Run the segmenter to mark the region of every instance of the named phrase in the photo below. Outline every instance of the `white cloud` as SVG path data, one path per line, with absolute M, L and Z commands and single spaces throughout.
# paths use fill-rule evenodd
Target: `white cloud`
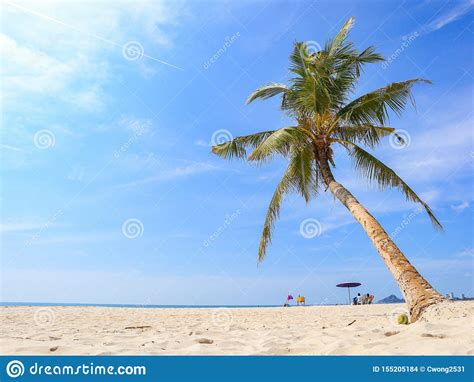
M 145 54 L 154 55 L 153 49 L 172 46 L 172 36 L 168 30 L 165 34 L 163 27 L 175 24 L 182 9 L 180 3 L 171 5 L 162 1 L 145 1 L 133 2 L 120 0 L 116 2 L 97 2 L 25 1 L 3 5 L 2 30 L 0 41 L 2 48 L 2 96 L 7 108 L 16 106 L 24 109 L 27 102 L 36 95 L 47 96 L 88 112 L 102 111 L 107 102 L 108 96 L 104 90 L 105 85 L 114 77 L 112 59 L 133 69 L 139 67 L 122 58 L 122 45 L 129 41 L 136 40 L 145 47 Z M 148 66 L 160 66 L 159 60 L 155 59 L 149 63 L 139 63 L 143 68 L 137 72 L 153 72 Z
M 202 147 L 211 147 L 211 143 L 206 141 L 202 139 L 199 139 L 194 142 L 195 144 L 196 145 Z
M 68 77 L 74 70 L 72 66 L 68 63 L 61 62 L 40 51 L 22 45 L 12 38 L 4 34 L 0 34 L 0 43 L 3 57 L 2 64 L 2 68 L 3 72 L 2 76 L 4 80 L 3 89 L 17 92 L 22 90 L 30 92 L 55 92 L 59 90 L 63 90 Z
M 44 224 L 36 222 L 23 221 L 21 222 L 15 222 L 1 223 L 0 226 L 0 233 L 15 233 L 29 231 L 37 230 L 41 230 L 44 226 Z
M 17 151 L 17 152 L 24 151 L 22 149 L 17 147 L 4 144 L 0 144 L 0 148 L 6 149 L 8 150 Z
M 219 169 L 218 167 L 213 165 L 206 162 L 195 162 L 184 166 L 175 168 L 168 173 L 171 178 L 192 175 L 204 172 L 214 171 Z
M 68 244 L 78 244 L 85 243 L 102 242 L 106 240 L 113 240 L 122 237 L 120 230 L 116 233 L 80 233 L 76 234 L 64 235 L 56 235 L 48 237 L 40 237 L 36 240 L 34 242 L 35 245 Z
M 451 205 L 451 207 L 456 213 L 460 213 L 464 211 L 464 210 L 469 208 L 470 207 L 470 203 L 468 201 L 464 201 L 456 205 Z
M 423 26 L 420 32 L 423 34 L 427 34 L 438 30 L 453 22 L 454 22 L 461 18 L 465 15 L 469 13 L 474 7 L 474 0 L 467 0 L 469 1 L 459 2 L 456 7 L 452 8 L 449 12 L 445 13 L 429 23 Z
M 103 73 L 104 63 L 96 62 L 83 55 L 72 55 L 66 58 L 57 59 L 43 51 L 39 50 L 35 44 L 22 44 L 8 35 L 0 34 L 0 44 L 2 48 L 2 82 L 2 97 L 6 104 L 6 112 L 15 110 L 17 104 L 22 108 L 29 102 L 34 100 L 36 96 L 53 99 L 88 112 L 100 111 L 106 99 L 102 88 L 106 77 Z
M 158 173 L 154 175 L 130 182 L 116 186 L 119 188 L 131 188 L 141 186 L 147 184 L 176 179 L 183 178 L 199 174 L 211 172 L 219 171 L 221 168 L 207 162 L 193 162 L 182 166 L 171 168 L 166 168 L 160 169 Z
M 92 86 L 82 91 L 79 91 L 68 98 L 69 102 L 80 107 L 86 111 L 91 112 L 97 112 L 102 110 L 104 106 L 103 101 L 106 97 L 104 92 L 100 86 Z
M 404 179 L 410 184 L 414 182 L 418 184 L 431 184 L 442 181 L 447 182 L 470 173 L 470 169 L 472 161 L 472 117 L 460 123 L 453 123 L 438 127 L 427 127 L 423 132 L 412 134 L 410 146 L 402 150 L 385 150 L 384 154 L 388 154 L 388 158 L 385 162 L 390 166 Z
M 72 52 L 74 47 L 79 51 L 96 51 L 115 45 L 120 50 L 125 43 L 132 40 L 145 39 L 154 45 L 172 47 L 173 41 L 169 31 L 164 32 L 164 28 L 170 25 L 176 25 L 185 11 L 182 2 L 175 1 L 171 3 L 158 0 L 131 1 L 127 0 L 86 2 L 66 2 L 59 0 L 44 0 L 40 2 L 32 0 L 30 1 L 17 1 L 12 4 L 5 4 L 4 9 L 8 17 L 6 21 L 10 19 L 26 21 L 32 27 L 24 28 L 16 23 L 7 23 L 8 28 L 30 41 L 37 41 L 39 46 L 53 50 L 67 48 Z M 38 28 L 43 32 L 43 36 L 37 36 Z
M 130 116 L 122 116 L 119 121 L 119 124 L 124 127 L 128 130 L 135 133 L 139 132 L 142 134 L 149 132 L 152 127 L 152 120 L 150 119 L 142 119 Z
M 412 262 L 417 268 L 423 271 L 438 271 L 447 273 L 449 271 L 464 270 L 472 268 L 472 260 L 471 256 L 458 256 L 454 255 L 441 258 L 423 257 L 414 258 Z M 467 259 L 464 257 L 468 257 Z

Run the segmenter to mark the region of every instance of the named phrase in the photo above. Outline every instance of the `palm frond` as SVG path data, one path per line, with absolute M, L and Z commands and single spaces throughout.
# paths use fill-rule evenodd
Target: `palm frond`
M 345 23 L 334 39 L 329 42 L 325 50 L 328 54 L 330 56 L 336 54 L 340 49 L 347 37 L 349 31 L 353 26 L 355 22 L 355 18 L 354 17 L 350 17 Z
M 433 225 L 437 229 L 442 230 L 442 226 L 431 209 L 394 171 L 382 162 L 356 144 L 348 141 L 341 141 L 349 150 L 351 156 L 353 157 L 355 166 L 368 180 L 377 184 L 382 189 L 389 187 L 398 188 L 405 196 L 409 200 L 421 204 L 429 216 Z
M 293 152 L 290 162 L 283 176 L 277 186 L 275 190 L 267 211 L 259 246 L 258 257 L 258 262 L 262 262 L 267 252 L 267 247 L 271 242 L 275 221 L 280 217 L 280 207 L 285 195 L 292 191 L 298 191 L 304 197 L 307 202 L 310 200 L 311 196 L 316 194 L 317 190 L 317 178 L 315 178 L 316 172 L 312 169 L 314 156 L 310 144 L 306 146 Z
M 284 84 L 275 83 L 271 83 L 260 88 L 255 91 L 247 98 L 246 103 L 249 104 L 254 101 L 254 100 L 259 98 L 262 99 L 267 99 L 279 94 L 284 93 L 288 90 L 287 86 Z
M 385 59 L 381 54 L 380 54 L 375 51 L 375 47 L 371 46 L 369 46 L 363 51 L 358 55 L 355 61 L 359 64 L 373 63 L 386 60 Z
M 260 143 L 248 157 L 248 161 L 263 161 L 278 153 L 283 156 L 288 156 L 292 148 L 304 146 L 307 140 L 307 136 L 304 131 L 295 127 L 285 127 L 287 128 L 282 128 L 275 131 L 263 140 Z
M 337 80 L 346 79 L 351 80 L 353 85 L 360 76 L 362 71 L 363 65 L 377 62 L 385 60 L 382 55 L 378 54 L 373 46 L 370 46 L 360 53 L 356 52 L 350 55 L 347 55 L 340 60 L 339 61 L 335 69 Z M 345 90 L 347 91 L 351 89 L 349 86 Z
M 221 144 L 215 145 L 211 149 L 213 153 L 220 157 L 224 159 L 230 159 L 234 158 L 245 159 L 247 156 L 247 148 L 256 148 L 259 144 L 276 131 L 277 130 L 271 130 L 245 136 L 236 137 L 229 141 Z
M 332 136 L 336 138 L 352 142 L 357 144 L 358 143 L 365 145 L 371 148 L 373 148 L 379 144 L 381 139 L 394 133 L 395 129 L 393 128 L 382 126 L 376 126 L 368 124 L 362 125 L 338 125 L 333 131 Z
M 272 238 L 272 234 L 274 227 L 274 222 L 278 219 L 280 215 L 280 211 L 281 203 L 285 195 L 293 186 L 291 182 L 290 169 L 290 165 L 283 176 L 276 188 L 273 195 L 268 208 L 263 228 L 262 235 L 260 241 L 258 253 L 258 262 L 262 262 L 266 254 L 268 244 L 271 244 Z
M 307 44 L 303 42 L 295 42 L 292 52 L 290 56 L 290 63 L 291 61 L 290 71 L 301 77 L 304 77 L 306 70 L 307 66 L 307 62 L 309 55 Z
M 292 155 L 292 167 L 291 165 L 293 179 L 296 185 L 297 190 L 305 200 L 307 204 L 312 196 L 318 192 L 318 180 L 313 166 L 314 154 L 311 144 L 307 144 L 301 148 L 300 147 L 296 148 Z
M 411 99 L 413 104 L 415 104 L 411 95 L 411 89 L 414 83 L 430 83 L 430 81 L 423 79 L 414 79 L 403 82 L 393 83 L 357 98 L 337 112 L 337 116 L 353 124 L 376 124 L 385 125 L 389 117 L 388 113 L 390 109 L 398 115 L 405 107 L 408 100 Z

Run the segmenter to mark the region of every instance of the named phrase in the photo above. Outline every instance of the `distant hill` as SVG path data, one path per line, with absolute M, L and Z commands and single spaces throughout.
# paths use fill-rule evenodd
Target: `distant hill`
M 376 303 L 383 304 L 399 303 L 403 303 L 406 301 L 404 300 L 399 298 L 392 294 L 393 295 L 391 295 L 380 300 Z

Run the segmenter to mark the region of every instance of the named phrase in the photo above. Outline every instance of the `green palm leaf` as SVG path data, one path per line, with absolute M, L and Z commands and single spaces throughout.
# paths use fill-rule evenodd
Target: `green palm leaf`
M 230 159 L 234 158 L 245 159 L 247 156 L 247 149 L 256 147 L 264 140 L 275 132 L 275 130 L 271 130 L 257 133 L 246 136 L 237 137 L 227 142 L 218 145 L 214 145 L 211 150 L 215 154 L 220 157 L 224 159 Z
M 246 101 L 247 104 L 249 104 L 254 101 L 254 100 L 259 98 L 263 99 L 267 99 L 279 94 L 284 93 L 288 90 L 287 86 L 283 84 L 274 83 L 270 83 L 272 84 L 266 85 L 258 89 L 251 94 Z
M 305 145 L 307 141 L 307 137 L 303 130 L 299 129 L 296 127 L 287 127 L 274 131 L 260 143 L 250 155 L 248 158 L 249 161 L 263 161 L 278 153 L 283 156 L 287 156 L 290 152 L 292 148 Z
M 368 124 L 363 125 L 351 125 L 347 126 L 343 125 L 338 126 L 334 129 L 333 136 L 337 138 L 355 143 L 360 143 L 365 145 L 371 148 L 373 148 L 379 144 L 381 139 L 394 133 L 395 129 L 393 128 L 382 126 L 376 126 Z
M 353 124 L 377 124 L 384 125 L 388 119 L 388 111 L 390 109 L 399 115 L 410 98 L 414 104 L 411 94 L 412 85 L 416 83 L 432 83 L 424 79 L 413 79 L 403 82 L 393 83 L 357 98 L 337 112 L 337 116 Z
M 304 147 L 294 152 L 287 168 L 283 176 L 277 186 L 275 190 L 267 211 L 259 246 L 258 257 L 259 262 L 263 261 L 266 254 L 267 247 L 271 242 L 275 222 L 279 217 L 281 204 L 285 195 L 291 191 L 298 191 L 305 199 L 308 203 L 312 195 L 316 194 L 318 186 L 317 179 L 315 176 L 314 168 L 312 168 L 312 162 L 314 158 L 313 152 L 309 144 Z
M 355 18 L 354 17 L 350 17 L 345 23 L 334 39 L 329 42 L 326 46 L 325 52 L 326 51 L 327 52 L 329 56 L 337 54 L 347 37 L 349 31 L 353 26 L 355 22 Z
M 409 200 L 421 204 L 429 216 L 433 225 L 437 229 L 442 230 L 442 226 L 429 206 L 389 167 L 356 144 L 346 141 L 341 141 L 349 150 L 350 154 L 354 159 L 355 166 L 362 174 L 367 179 L 375 183 L 382 189 L 389 187 L 398 188 L 405 196 Z
M 294 45 L 293 50 L 290 56 L 290 63 L 291 61 L 290 71 L 294 73 L 300 77 L 304 77 L 306 72 L 308 61 L 309 54 L 308 49 L 306 43 L 302 42 L 296 42 Z

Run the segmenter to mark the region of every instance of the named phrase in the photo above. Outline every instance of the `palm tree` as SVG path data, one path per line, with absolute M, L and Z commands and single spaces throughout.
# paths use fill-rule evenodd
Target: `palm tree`
M 360 146 L 366 146 L 372 149 L 380 143 L 381 139 L 390 135 L 403 144 L 403 138 L 392 128 L 386 126 L 390 110 L 399 115 L 409 100 L 413 101 L 410 90 L 415 83 L 430 82 L 423 79 L 414 79 L 402 82 L 393 83 L 352 100 L 348 100 L 361 74 L 363 65 L 383 61 L 383 57 L 371 46 L 360 52 L 347 39 L 348 33 L 354 22 L 354 18 L 349 18 L 334 39 L 328 41 L 323 48 L 316 52 L 311 52 L 311 46 L 303 42 L 296 42 L 290 58 L 292 77 L 288 84 L 274 83 L 261 87 L 249 96 L 247 103 L 280 95 L 282 110 L 295 121 L 296 125 L 235 138 L 227 142 L 213 146 L 212 152 L 225 159 L 238 158 L 263 162 L 277 154 L 289 159 L 289 164 L 272 197 L 265 220 L 258 253 L 259 262 L 264 259 L 271 236 L 275 221 L 279 216 L 281 203 L 285 194 L 296 190 L 308 203 L 321 189 L 328 190 L 345 206 L 364 229 L 398 284 L 407 302 L 412 322 L 416 321 L 427 307 L 445 299 L 419 274 L 378 222 L 360 202 L 342 185 L 335 180 L 331 168 L 335 167 L 333 145 L 341 145 L 352 159 L 355 166 L 365 178 L 376 183 L 382 189 L 389 187 L 398 188 L 408 200 L 420 203 L 437 229 L 443 229 L 428 205 L 390 168 Z M 253 150 L 248 157 L 247 149 Z

